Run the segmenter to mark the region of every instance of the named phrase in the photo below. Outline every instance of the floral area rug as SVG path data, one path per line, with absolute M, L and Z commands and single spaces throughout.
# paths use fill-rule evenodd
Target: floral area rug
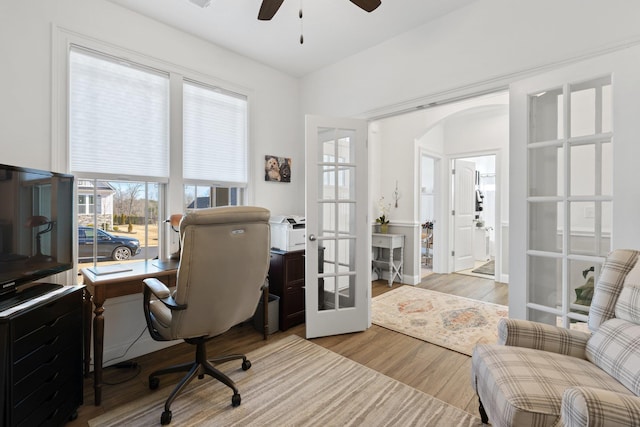
M 372 299 L 372 320 L 374 324 L 468 355 L 472 354 L 474 346 L 479 343 L 495 343 L 497 339 L 497 324 L 500 318 L 508 318 L 508 307 L 409 286 L 402 286 Z

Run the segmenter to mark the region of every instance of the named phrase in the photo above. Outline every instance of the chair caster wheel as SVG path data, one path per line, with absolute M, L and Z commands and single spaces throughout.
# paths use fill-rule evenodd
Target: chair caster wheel
M 150 377 L 149 380 L 149 389 L 154 390 L 158 388 L 159 386 L 160 381 L 159 378 L 155 377 Z
M 242 364 L 242 369 L 245 371 L 251 368 L 252 365 L 250 361 L 248 360 L 244 360 Z
M 232 397 L 232 407 L 236 407 L 240 405 L 241 403 L 241 398 L 240 394 L 234 394 Z
M 162 413 L 161 420 L 161 425 L 166 425 L 170 424 L 172 417 L 172 412 L 170 411 L 165 411 Z

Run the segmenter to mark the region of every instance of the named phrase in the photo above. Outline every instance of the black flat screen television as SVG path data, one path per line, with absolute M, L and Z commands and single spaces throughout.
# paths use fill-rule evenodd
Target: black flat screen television
M 18 286 L 58 273 L 71 269 L 73 265 L 73 176 L 48 171 L 24 168 L 0 164 L 0 297 L 15 291 Z

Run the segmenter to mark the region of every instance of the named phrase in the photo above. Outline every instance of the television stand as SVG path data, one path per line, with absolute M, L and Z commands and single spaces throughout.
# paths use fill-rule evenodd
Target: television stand
M 32 287 L 23 289 L 10 298 L 36 294 L 40 291 L 48 291 L 0 312 L 0 346 L 3 350 L 0 354 L 0 387 L 2 399 L 0 403 L 0 426 L 32 425 L 61 425 L 77 416 L 77 409 L 83 402 L 83 286 L 63 286 L 48 284 L 37 284 Z
M 10 292 L 6 294 L 0 295 L 0 312 L 1 312 L 19 305 L 23 303 L 61 288 L 64 285 L 48 283 L 39 283 L 21 290 Z

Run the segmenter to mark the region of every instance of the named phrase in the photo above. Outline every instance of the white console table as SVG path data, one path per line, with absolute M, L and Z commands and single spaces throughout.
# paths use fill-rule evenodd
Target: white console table
M 389 271 L 388 285 L 391 287 L 395 278 L 402 282 L 403 265 L 404 235 L 398 234 L 392 234 L 372 233 L 372 246 L 375 250 L 374 258 L 372 261 L 374 271 L 378 272 L 379 277 L 381 277 L 381 271 L 380 266 L 387 266 Z M 382 258 L 384 248 L 388 250 L 388 258 Z M 399 258 L 396 258 L 396 252 L 399 252 Z

